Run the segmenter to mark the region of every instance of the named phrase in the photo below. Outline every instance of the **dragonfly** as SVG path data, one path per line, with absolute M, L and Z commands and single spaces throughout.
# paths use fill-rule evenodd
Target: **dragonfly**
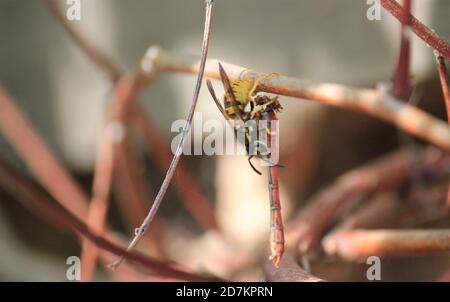
M 277 146 L 278 138 L 277 128 L 278 124 L 277 114 L 283 109 L 279 101 L 277 96 L 271 96 L 259 93 L 258 89 L 262 81 L 277 74 L 272 73 L 266 74 L 255 79 L 239 79 L 232 84 L 223 66 L 219 63 L 219 68 L 220 76 L 225 92 L 223 99 L 223 106 L 217 97 L 211 81 L 208 79 L 206 83 L 209 91 L 213 99 L 219 110 L 227 121 L 234 127 L 234 131 L 238 141 L 244 145 L 248 156 L 248 161 L 251 167 L 257 174 L 262 175 L 255 167 L 252 162 L 252 158 L 258 158 L 264 162 L 268 168 L 268 187 L 271 213 L 270 218 L 270 259 L 276 267 L 278 267 L 284 252 L 284 229 L 281 211 L 281 203 L 279 190 L 278 169 L 283 166 L 271 160 L 274 158 L 278 159 L 278 150 Z

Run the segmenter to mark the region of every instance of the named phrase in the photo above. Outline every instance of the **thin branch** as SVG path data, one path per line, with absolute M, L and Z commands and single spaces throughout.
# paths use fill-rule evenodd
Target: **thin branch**
M 198 185 L 185 169 L 179 169 L 179 173 L 175 177 L 183 181 L 184 185 L 177 186 L 181 192 L 182 201 L 186 203 L 187 207 L 200 224 L 207 229 L 217 229 L 217 225 L 210 202 L 201 191 L 196 189 Z M 61 25 L 73 39 L 74 43 L 83 50 L 91 61 L 108 74 L 110 79 L 114 82 L 119 80 L 119 71 L 111 61 L 107 59 L 105 55 L 83 37 L 64 16 L 63 12 L 59 8 L 54 0 L 43 0 L 46 5 L 50 8 L 50 11 L 60 23 Z M 119 101 L 122 105 L 112 106 L 117 108 L 110 111 L 127 112 L 132 102 L 132 97 L 124 97 L 120 100 L 125 100 L 125 102 Z M 141 69 L 134 72 L 135 84 L 140 83 L 141 77 Z M 143 87 L 140 85 L 135 85 L 133 94 L 137 95 L 138 90 Z M 161 139 L 161 146 L 170 151 L 163 139 Z M 145 111 L 137 104 L 133 105 L 137 107 L 136 111 Z M 157 132 L 152 128 L 146 128 L 150 131 Z M 151 122 L 147 121 L 147 126 L 152 126 Z M 186 187 L 191 187 L 190 191 L 186 192 Z M 157 156 L 158 163 L 162 158 Z M 146 67 L 152 66 L 149 62 Z M 169 167 L 170 157 L 167 164 Z M 192 194 L 188 192 L 193 192 Z
M 133 249 L 145 233 L 157 212 L 173 177 L 179 161 L 181 157 L 185 138 L 188 134 L 194 113 L 196 107 L 201 86 L 209 47 L 209 46 L 212 12 L 213 0 L 206 0 L 206 10 L 204 34 L 203 41 L 201 59 L 198 75 L 190 110 L 189 111 L 186 117 L 186 123 L 183 129 L 183 134 L 178 145 L 174 156 L 168 169 L 164 180 L 148 214 L 139 228 L 135 231 L 135 236 L 129 245 L 127 250 Z M 111 268 L 115 268 L 125 259 L 121 257 L 115 263 L 111 265 Z
M 266 277 L 266 281 L 273 282 L 324 282 L 324 280 L 313 276 L 300 267 L 293 256 L 288 251 L 281 260 L 278 268 L 274 266 L 267 256 L 263 268 Z
M 441 84 L 443 94 L 447 113 L 447 118 L 450 124 L 450 95 L 448 79 L 447 74 L 445 58 L 438 52 L 434 51 L 435 58 L 436 60 L 436 64 Z
M 411 92 L 410 73 L 411 42 L 411 20 L 410 16 L 411 12 L 412 0 L 404 0 L 404 7 L 402 11 L 401 26 L 401 35 L 400 50 L 397 65 L 393 78 L 392 95 L 397 98 L 401 100 L 407 100 Z
M 441 84 L 443 94 L 446 108 L 447 116 L 448 123 L 450 124 L 450 95 L 449 86 L 446 67 L 445 59 L 438 51 L 434 51 L 437 67 L 438 72 Z M 447 202 L 448 207 L 450 208 L 450 182 L 448 191 Z
M 329 254 L 336 254 L 345 259 L 352 261 L 365 259 L 369 256 L 381 256 L 385 257 L 392 256 L 401 256 L 437 252 L 450 252 L 450 230 L 355 230 L 344 231 L 337 233 L 332 236 L 327 236 L 322 245 L 325 251 Z
M 103 234 L 107 213 L 109 196 L 110 194 L 115 161 L 116 147 L 124 142 L 126 131 L 125 121 L 129 105 L 134 99 L 139 89 L 139 78 L 137 75 L 130 77 L 123 77 L 116 83 L 113 97 L 106 121 L 105 121 L 97 142 L 97 154 L 92 193 L 92 199 L 89 205 L 87 224 L 91 229 L 99 234 Z M 95 268 L 98 252 L 97 248 L 88 241 L 84 241 L 81 257 L 82 267 L 82 280 L 86 281 L 90 280 Z
M 450 152 L 450 129 L 446 123 L 419 109 L 414 106 L 400 102 L 390 94 L 380 90 L 358 89 L 338 84 L 316 83 L 306 80 L 279 75 L 265 80 L 260 85 L 261 90 L 269 93 L 316 101 L 328 105 L 364 113 L 388 122 L 409 133 L 432 143 Z M 144 75 L 149 79 L 153 78 L 157 72 L 176 72 L 196 74 L 199 70 L 198 57 L 167 52 L 157 47 L 151 47 L 141 64 Z M 255 79 L 265 74 L 221 61 L 231 81 L 235 81 L 240 78 Z M 220 80 L 217 60 L 208 60 L 205 67 L 205 76 Z
M 113 148 L 112 143 L 106 135 L 102 134 L 102 137 L 98 140 L 96 165 L 94 175 L 92 198 L 90 202 L 88 211 L 87 224 L 89 228 L 99 234 L 104 234 L 105 222 L 109 203 L 108 203 L 113 172 L 114 160 Z M 81 256 L 81 281 L 90 281 L 95 270 L 98 253 L 97 247 L 88 240 L 83 240 Z
M 82 221 L 55 204 L 45 193 L 26 178 L 16 171 L 3 160 L 0 157 L 0 181 L 4 189 L 17 197 L 17 200 L 34 209 L 50 221 L 70 230 L 72 230 L 88 239 L 94 243 L 99 247 L 116 255 L 125 255 L 131 261 L 141 265 L 152 272 L 186 281 L 218 281 L 219 279 L 212 277 L 201 276 L 185 271 L 173 268 L 167 264 L 135 252 L 130 252 L 121 247 L 100 235 L 98 235 L 87 227 Z
M 41 0 L 47 6 L 49 10 L 59 23 L 81 49 L 87 54 L 90 59 L 106 73 L 109 79 L 113 82 L 117 81 L 120 76 L 120 72 L 116 68 L 114 64 L 108 59 L 106 55 L 102 53 L 89 41 L 79 34 L 77 30 L 70 23 L 59 6 L 56 0 Z
M 443 54 L 447 59 L 450 59 L 450 44 L 440 37 L 431 29 L 426 26 L 416 18 L 415 18 L 411 13 L 409 17 L 411 21 L 411 27 L 414 32 L 420 38 L 431 47 L 436 50 Z M 403 17 L 403 8 L 394 0 L 381 0 L 381 5 L 392 15 L 401 22 Z

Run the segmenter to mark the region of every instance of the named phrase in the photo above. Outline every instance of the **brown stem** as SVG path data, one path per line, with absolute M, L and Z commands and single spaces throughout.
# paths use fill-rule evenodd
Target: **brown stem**
M 445 103 L 447 114 L 447 118 L 449 125 L 450 123 L 450 94 L 447 73 L 445 59 L 438 51 L 434 51 L 439 76 Z M 450 209 L 450 183 L 449 181 L 449 186 L 447 200 L 447 204 Z
M 62 26 L 72 38 L 74 42 L 78 47 L 85 52 L 89 59 L 108 74 L 113 83 L 119 79 L 119 71 L 111 61 L 107 59 L 106 55 L 104 54 L 92 44 L 87 41 L 73 26 L 65 17 L 54 0 L 43 0 L 45 4 L 49 7 L 50 11 L 60 23 Z M 211 228 L 216 229 L 217 225 L 211 206 L 204 195 L 198 190 L 197 194 L 182 193 L 181 197 L 187 196 L 187 199 L 182 198 L 183 201 L 191 211 L 193 215 L 199 222 L 203 226 L 208 229 Z M 116 107 L 118 111 L 126 112 L 131 104 L 131 97 L 127 98 L 121 98 L 127 101 Z M 191 186 L 194 187 L 198 187 L 193 178 L 188 174 L 186 169 L 185 177 L 181 177 L 186 181 L 189 177 L 190 182 L 183 185 L 183 191 L 187 191 L 184 188 Z M 139 79 L 142 71 L 139 68 L 134 75 L 136 79 L 135 84 L 139 84 L 140 80 Z M 140 85 L 136 85 L 134 95 L 141 88 Z M 141 109 L 136 103 L 137 111 L 144 111 L 142 107 Z M 147 66 L 151 66 L 152 62 L 148 62 Z M 193 202 L 193 198 L 197 198 L 197 202 Z M 151 125 L 150 121 L 147 125 Z
M 136 75 L 131 77 L 123 77 L 115 84 L 114 94 L 112 104 L 109 110 L 107 119 L 104 124 L 98 139 L 97 156 L 94 177 L 92 199 L 89 205 L 87 225 L 99 234 L 103 234 L 107 213 L 109 196 L 110 194 L 113 174 L 115 163 L 115 155 L 117 146 L 123 143 L 126 132 L 126 118 L 128 111 L 129 104 L 134 100 L 139 89 L 140 78 Z M 84 240 L 81 257 L 82 269 L 82 280 L 90 280 L 95 268 L 98 252 L 97 248 L 88 241 Z
M 450 251 L 450 230 L 350 230 L 339 232 L 326 238 L 323 243 L 324 250 L 330 254 L 337 254 L 345 259 L 352 261 L 357 260 L 363 260 L 370 256 L 402 256 L 426 253 Z
M 279 75 L 262 81 L 259 87 L 261 91 L 303 99 L 313 100 L 325 104 L 364 113 L 388 122 L 409 133 L 432 143 L 447 151 L 450 151 L 450 128 L 446 123 L 415 107 L 397 100 L 390 93 L 386 93 L 381 90 L 359 89 L 337 84 L 321 83 L 316 83 L 306 80 Z M 151 79 L 155 76 L 155 72 L 167 72 L 198 73 L 198 57 L 167 52 L 156 47 L 151 47 L 141 64 L 144 76 Z M 220 61 L 227 71 L 228 76 L 232 82 L 241 79 L 255 79 L 266 74 Z M 220 80 L 217 60 L 208 60 L 205 67 L 205 76 Z
M 190 110 L 189 111 L 186 117 L 186 123 L 183 129 L 183 134 L 177 147 L 175 154 L 167 171 L 166 176 L 154 201 L 150 210 L 140 227 L 136 229 L 135 236 L 126 250 L 130 250 L 134 248 L 142 237 L 153 220 L 158 210 L 168 188 L 171 182 L 181 156 L 185 139 L 188 134 L 189 130 L 197 103 L 203 77 L 209 46 L 213 0 L 206 0 L 206 10 L 204 34 L 202 48 L 200 65 L 195 88 Z M 123 257 L 120 257 L 115 263 L 110 266 L 115 269 L 123 261 Z
M 411 20 L 410 16 L 411 10 L 412 0 L 404 0 L 404 7 L 402 11 L 401 26 L 401 36 L 400 49 L 397 66 L 393 78 L 392 95 L 397 98 L 401 100 L 408 100 L 411 90 L 410 75 L 410 64 L 411 40 L 410 42 Z
M 447 59 L 450 59 L 450 44 L 440 37 L 431 29 L 426 26 L 422 23 L 416 18 L 410 14 L 409 16 L 411 24 L 411 27 L 415 34 L 431 47 L 436 50 L 443 54 Z M 381 5 L 391 14 L 397 19 L 401 22 L 404 15 L 404 12 L 401 6 L 394 0 L 381 0 Z

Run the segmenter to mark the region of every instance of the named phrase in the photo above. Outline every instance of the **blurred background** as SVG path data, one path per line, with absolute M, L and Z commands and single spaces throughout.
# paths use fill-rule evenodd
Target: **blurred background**
M 399 22 L 383 11 L 381 21 L 370 21 L 366 19 L 367 1 L 341 0 L 240 0 L 216 0 L 209 57 L 261 71 L 274 72 L 321 82 L 332 82 L 361 87 L 374 87 L 380 82 L 388 82 L 396 64 L 399 42 Z M 109 100 L 111 85 L 103 73 L 90 62 L 38 0 L 0 0 L 0 80 L 54 151 L 89 194 L 91 189 L 96 141 Z M 367 116 L 324 106 L 317 103 L 281 97 L 284 110 L 280 115 L 281 162 L 287 166 L 281 173 L 283 213 L 286 220 L 316 191 L 343 173 L 402 145 L 395 128 Z M 204 16 L 204 0 L 81 0 L 81 21 L 72 22 L 91 41 L 111 57 L 125 74 L 133 71 L 149 46 L 154 45 L 176 52 L 198 55 L 200 51 Z M 266 247 L 269 228 L 269 207 L 266 178 L 259 177 L 248 167 L 244 156 L 190 156 L 183 159 L 204 193 L 214 204 L 220 226 L 233 245 L 246 251 L 258 253 Z M 0 188 L 0 281 L 65 281 L 66 257 L 80 254 L 80 244 L 72 235 L 53 227 L 23 207 Z M 205 263 L 188 245 L 209 246 L 219 254 L 221 241 L 213 234 L 204 232 L 189 215 L 172 187 L 159 214 L 161 224 L 170 223 L 173 228 L 166 235 L 173 239 L 166 248 L 171 257 L 194 268 L 200 267 L 225 276 L 229 273 L 226 267 Z M 174 135 L 169 129 L 173 121 L 183 118 L 189 106 L 196 78 L 191 75 L 164 74 L 142 94 L 143 105 L 162 135 L 170 142 Z M 414 36 L 412 54 L 413 82 L 422 93 L 421 107 L 441 118 L 446 118 L 432 52 L 423 42 Z M 450 263 L 448 255 L 386 261 L 384 280 L 427 280 L 437 274 L 442 263 Z M 445 0 L 414 0 L 413 13 L 446 40 L 450 40 L 450 2 Z M 146 182 L 152 193 L 156 193 L 164 176 L 150 157 L 145 157 Z M 202 89 L 197 110 L 203 113 L 203 119 L 221 118 L 206 89 Z M 113 201 L 107 221 L 126 238 L 132 235 Z M 0 154 L 27 174 L 26 167 L 0 134 Z M 95 280 L 109 280 L 111 276 L 99 268 Z M 258 276 L 258 269 L 250 269 L 242 276 Z M 349 274 L 348 278 L 358 280 L 365 275 Z M 60 0 L 60 7 L 66 8 L 66 1 Z

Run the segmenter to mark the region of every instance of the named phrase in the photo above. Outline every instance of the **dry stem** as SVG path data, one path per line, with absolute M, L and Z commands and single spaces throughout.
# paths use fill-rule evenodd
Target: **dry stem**
M 447 59 L 450 59 L 450 44 L 440 37 L 431 29 L 426 26 L 422 23 L 416 18 L 410 14 L 409 16 L 411 24 L 411 27 L 415 34 L 431 47 L 436 50 L 443 54 Z M 397 19 L 401 22 L 403 18 L 404 14 L 403 8 L 394 0 L 381 0 L 381 5 L 391 14 Z
M 337 84 L 325 83 L 316 83 L 305 80 L 280 75 L 264 80 L 260 86 L 261 90 L 269 93 L 316 101 L 321 103 L 364 113 L 388 122 L 409 133 L 432 143 L 450 152 L 450 129 L 446 123 L 411 105 L 400 102 L 388 93 L 382 90 L 358 89 Z M 141 64 L 144 75 L 151 79 L 159 72 L 178 72 L 195 74 L 199 71 L 198 57 L 167 52 L 157 47 L 151 47 L 144 58 Z M 235 65 L 225 63 L 221 61 L 231 81 L 235 81 L 240 78 L 246 78 L 255 79 L 265 74 Z M 209 60 L 205 63 L 205 76 L 219 80 L 218 60 Z
M 325 238 L 322 245 L 325 251 L 329 254 L 336 254 L 350 261 L 365 259 L 369 256 L 400 256 L 436 252 L 450 251 L 450 230 L 350 230 L 336 233 Z
M 140 227 L 136 230 L 135 235 L 128 247 L 127 250 L 133 249 L 142 237 L 153 220 L 158 210 L 172 179 L 182 154 L 183 147 L 185 139 L 189 131 L 193 116 L 196 107 L 201 86 L 209 47 L 212 13 L 213 0 L 206 0 L 206 10 L 204 34 L 203 41 L 200 64 L 195 88 L 190 110 L 185 118 L 186 122 L 185 126 L 183 129 L 183 134 L 177 147 L 175 154 L 167 171 L 166 176 L 154 201 L 150 210 Z M 120 257 L 115 263 L 111 265 L 111 268 L 116 268 L 123 261 L 123 257 Z

